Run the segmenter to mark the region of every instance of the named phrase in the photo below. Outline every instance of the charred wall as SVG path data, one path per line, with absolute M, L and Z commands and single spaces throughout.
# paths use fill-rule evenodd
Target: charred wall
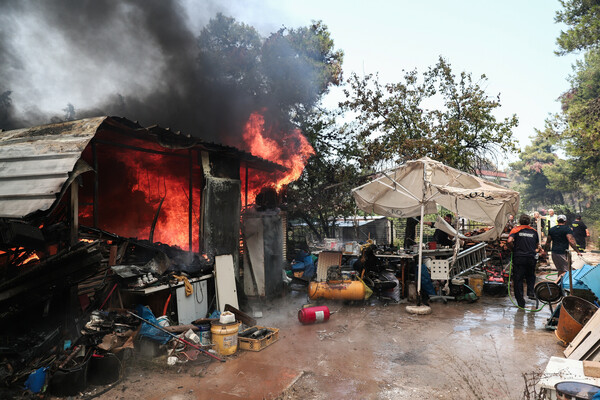
M 204 252 L 214 255 L 232 254 L 234 259 L 234 264 L 237 268 L 239 257 L 239 245 L 241 198 L 241 183 L 239 179 L 239 160 L 214 154 L 210 154 L 210 167 L 205 169 L 205 184 L 202 196 L 203 212 L 203 224 L 202 222 Z M 208 156 L 204 154 L 203 159 L 207 161 Z

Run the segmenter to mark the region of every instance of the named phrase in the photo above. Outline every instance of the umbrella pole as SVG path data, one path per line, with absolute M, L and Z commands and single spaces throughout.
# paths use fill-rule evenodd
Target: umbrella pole
M 419 250 L 417 272 L 417 305 L 421 305 L 421 292 L 422 260 L 423 245 L 424 214 L 424 203 L 421 203 L 420 210 L 420 229 Z

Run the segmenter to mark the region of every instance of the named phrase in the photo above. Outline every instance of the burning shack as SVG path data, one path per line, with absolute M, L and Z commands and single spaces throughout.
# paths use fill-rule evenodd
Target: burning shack
M 181 324 L 205 317 L 208 310 L 218 305 L 218 290 L 235 290 L 240 273 L 242 236 L 253 238 L 243 252 L 245 279 L 253 278 L 249 294 L 268 295 L 282 285 L 281 266 L 283 256 L 281 215 L 272 209 L 244 213 L 250 228 L 243 229 L 242 211 L 271 177 L 287 168 L 233 147 L 204 142 L 194 137 L 157 126 L 145 127 L 124 118 L 98 117 L 4 132 L 0 136 L 0 291 L 1 359 L 17 358 L 9 367 L 0 365 L 0 379 L 6 379 L 20 364 L 39 356 L 66 337 L 76 337 L 86 321 L 82 316 L 85 311 L 104 307 L 109 302 L 120 308 L 133 303 L 148 304 L 155 314 L 162 315 L 170 311 Z M 232 271 L 217 275 L 223 285 L 214 285 L 215 258 L 230 255 Z M 200 291 L 203 301 L 187 301 L 174 286 L 183 293 L 193 290 Z M 260 260 L 265 266 L 251 268 L 251 259 Z M 151 285 L 170 290 L 146 290 Z

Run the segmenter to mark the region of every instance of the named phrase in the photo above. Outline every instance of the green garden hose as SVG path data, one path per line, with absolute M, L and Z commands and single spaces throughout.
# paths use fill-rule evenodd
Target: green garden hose
M 543 304 L 540 308 L 536 309 L 529 309 L 522 307 L 521 307 L 517 304 L 515 302 L 510 292 L 510 287 L 512 271 L 512 264 L 513 266 L 512 257 L 512 253 L 511 256 L 509 266 L 509 276 L 507 288 L 508 296 L 514 306 L 525 311 L 530 312 L 538 312 L 542 310 L 546 305 L 547 304 Z M 520 284 L 522 285 L 522 281 Z

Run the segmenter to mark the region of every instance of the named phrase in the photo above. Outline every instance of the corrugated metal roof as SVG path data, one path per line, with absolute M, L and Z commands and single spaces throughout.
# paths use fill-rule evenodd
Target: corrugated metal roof
M 38 210 L 47 211 L 53 204 L 86 146 L 94 136 L 98 128 L 107 117 L 99 117 L 4 132 L 0 132 L 0 217 L 20 218 Z
M 197 148 L 212 152 L 222 153 L 245 161 L 253 168 L 272 170 L 287 170 L 283 166 L 263 159 L 233 147 L 204 142 L 196 138 L 156 126 L 145 128 L 137 123 L 124 118 L 104 116 L 3 132 L 0 132 L 0 217 L 21 218 L 35 211 L 46 211 L 53 205 L 85 148 L 104 122 L 117 129 L 131 130 L 145 135 L 154 136 L 161 145 L 171 148 Z

